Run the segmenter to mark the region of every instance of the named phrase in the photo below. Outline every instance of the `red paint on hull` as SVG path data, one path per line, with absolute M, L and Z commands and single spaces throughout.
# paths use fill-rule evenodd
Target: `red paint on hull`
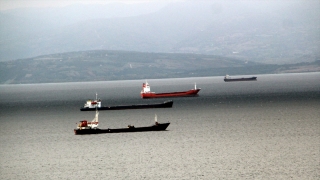
M 188 91 L 178 92 L 161 93 L 157 93 L 151 92 L 141 93 L 141 97 L 144 98 L 157 98 L 174 97 L 178 97 L 189 96 L 193 96 L 197 95 L 197 93 L 202 89 L 198 88 L 200 89 L 192 89 Z

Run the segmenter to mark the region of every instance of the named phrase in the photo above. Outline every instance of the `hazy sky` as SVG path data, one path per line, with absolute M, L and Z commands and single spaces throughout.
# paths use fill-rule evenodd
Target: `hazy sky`
M 105 4 L 113 2 L 132 3 L 138 3 L 154 1 L 160 1 L 158 0 L 0 0 L 0 10 L 13 9 L 17 8 L 32 7 L 62 7 L 68 5 L 77 3 L 88 4 Z M 176 1 L 174 0 L 161 0 L 164 1 Z

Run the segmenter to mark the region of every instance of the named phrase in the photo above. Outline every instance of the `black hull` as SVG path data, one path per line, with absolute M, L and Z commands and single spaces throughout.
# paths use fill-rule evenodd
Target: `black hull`
M 172 108 L 173 102 L 172 100 L 168 101 L 163 102 L 165 103 L 150 104 L 146 104 L 130 105 L 126 105 L 112 106 L 106 107 L 106 106 L 98 108 L 97 109 L 100 110 L 118 110 L 135 109 L 140 109 L 157 108 Z M 95 111 L 96 109 L 97 108 L 83 108 L 83 107 L 79 110 L 82 111 Z
M 227 79 L 225 77 L 224 81 L 227 82 L 242 81 L 256 81 L 257 79 L 257 77 L 253 77 L 249 78 L 241 78 Z
M 162 131 L 166 130 L 166 128 L 171 124 L 169 123 L 161 123 L 161 124 L 145 127 L 133 127 L 127 128 L 109 129 L 84 129 L 80 130 L 78 129 L 74 129 L 74 131 L 75 135 L 79 135 L 94 134 L 114 133 L 119 133 L 136 132 L 153 131 Z

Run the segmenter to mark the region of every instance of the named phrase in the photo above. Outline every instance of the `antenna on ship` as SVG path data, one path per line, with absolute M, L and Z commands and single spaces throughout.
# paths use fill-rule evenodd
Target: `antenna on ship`
M 96 123 L 95 124 L 95 129 L 98 125 L 98 118 L 99 114 L 98 107 L 98 103 L 96 106 L 96 112 L 95 117 L 92 122 Z M 97 91 L 96 93 L 96 102 L 97 100 Z
M 156 126 L 160 124 L 158 122 L 157 119 L 157 115 L 155 113 L 155 124 Z
M 98 109 L 96 106 L 96 113 L 95 117 L 92 122 L 95 124 L 93 125 L 95 129 L 96 128 L 97 128 L 99 120 L 98 122 L 99 111 L 98 113 Z
M 195 91 L 197 89 L 196 86 L 196 82 L 195 85 Z

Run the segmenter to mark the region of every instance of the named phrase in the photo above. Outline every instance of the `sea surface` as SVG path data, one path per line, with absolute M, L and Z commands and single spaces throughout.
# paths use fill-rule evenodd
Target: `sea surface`
M 195 83 L 201 90 L 198 97 L 189 97 L 150 99 L 140 99 L 140 92 L 143 80 L 34 84 L 0 85 L 0 179 L 129 179 L 207 179 L 320 179 L 320 73 L 299 73 L 291 74 L 257 75 L 257 81 L 239 82 L 224 82 L 222 76 L 216 77 L 185 78 L 177 79 L 148 79 L 152 91 L 157 92 L 183 91 L 194 88 Z M 80 107 L 89 99 L 94 99 L 97 92 L 103 106 L 153 103 L 174 100 L 173 108 L 154 109 L 100 111 L 99 120 L 99 128 L 122 128 L 128 125 L 141 126 L 153 125 L 155 113 L 159 122 L 172 122 L 166 131 L 88 135 L 74 135 L 73 130 L 79 120 L 93 120 L 95 112 L 81 112 Z

